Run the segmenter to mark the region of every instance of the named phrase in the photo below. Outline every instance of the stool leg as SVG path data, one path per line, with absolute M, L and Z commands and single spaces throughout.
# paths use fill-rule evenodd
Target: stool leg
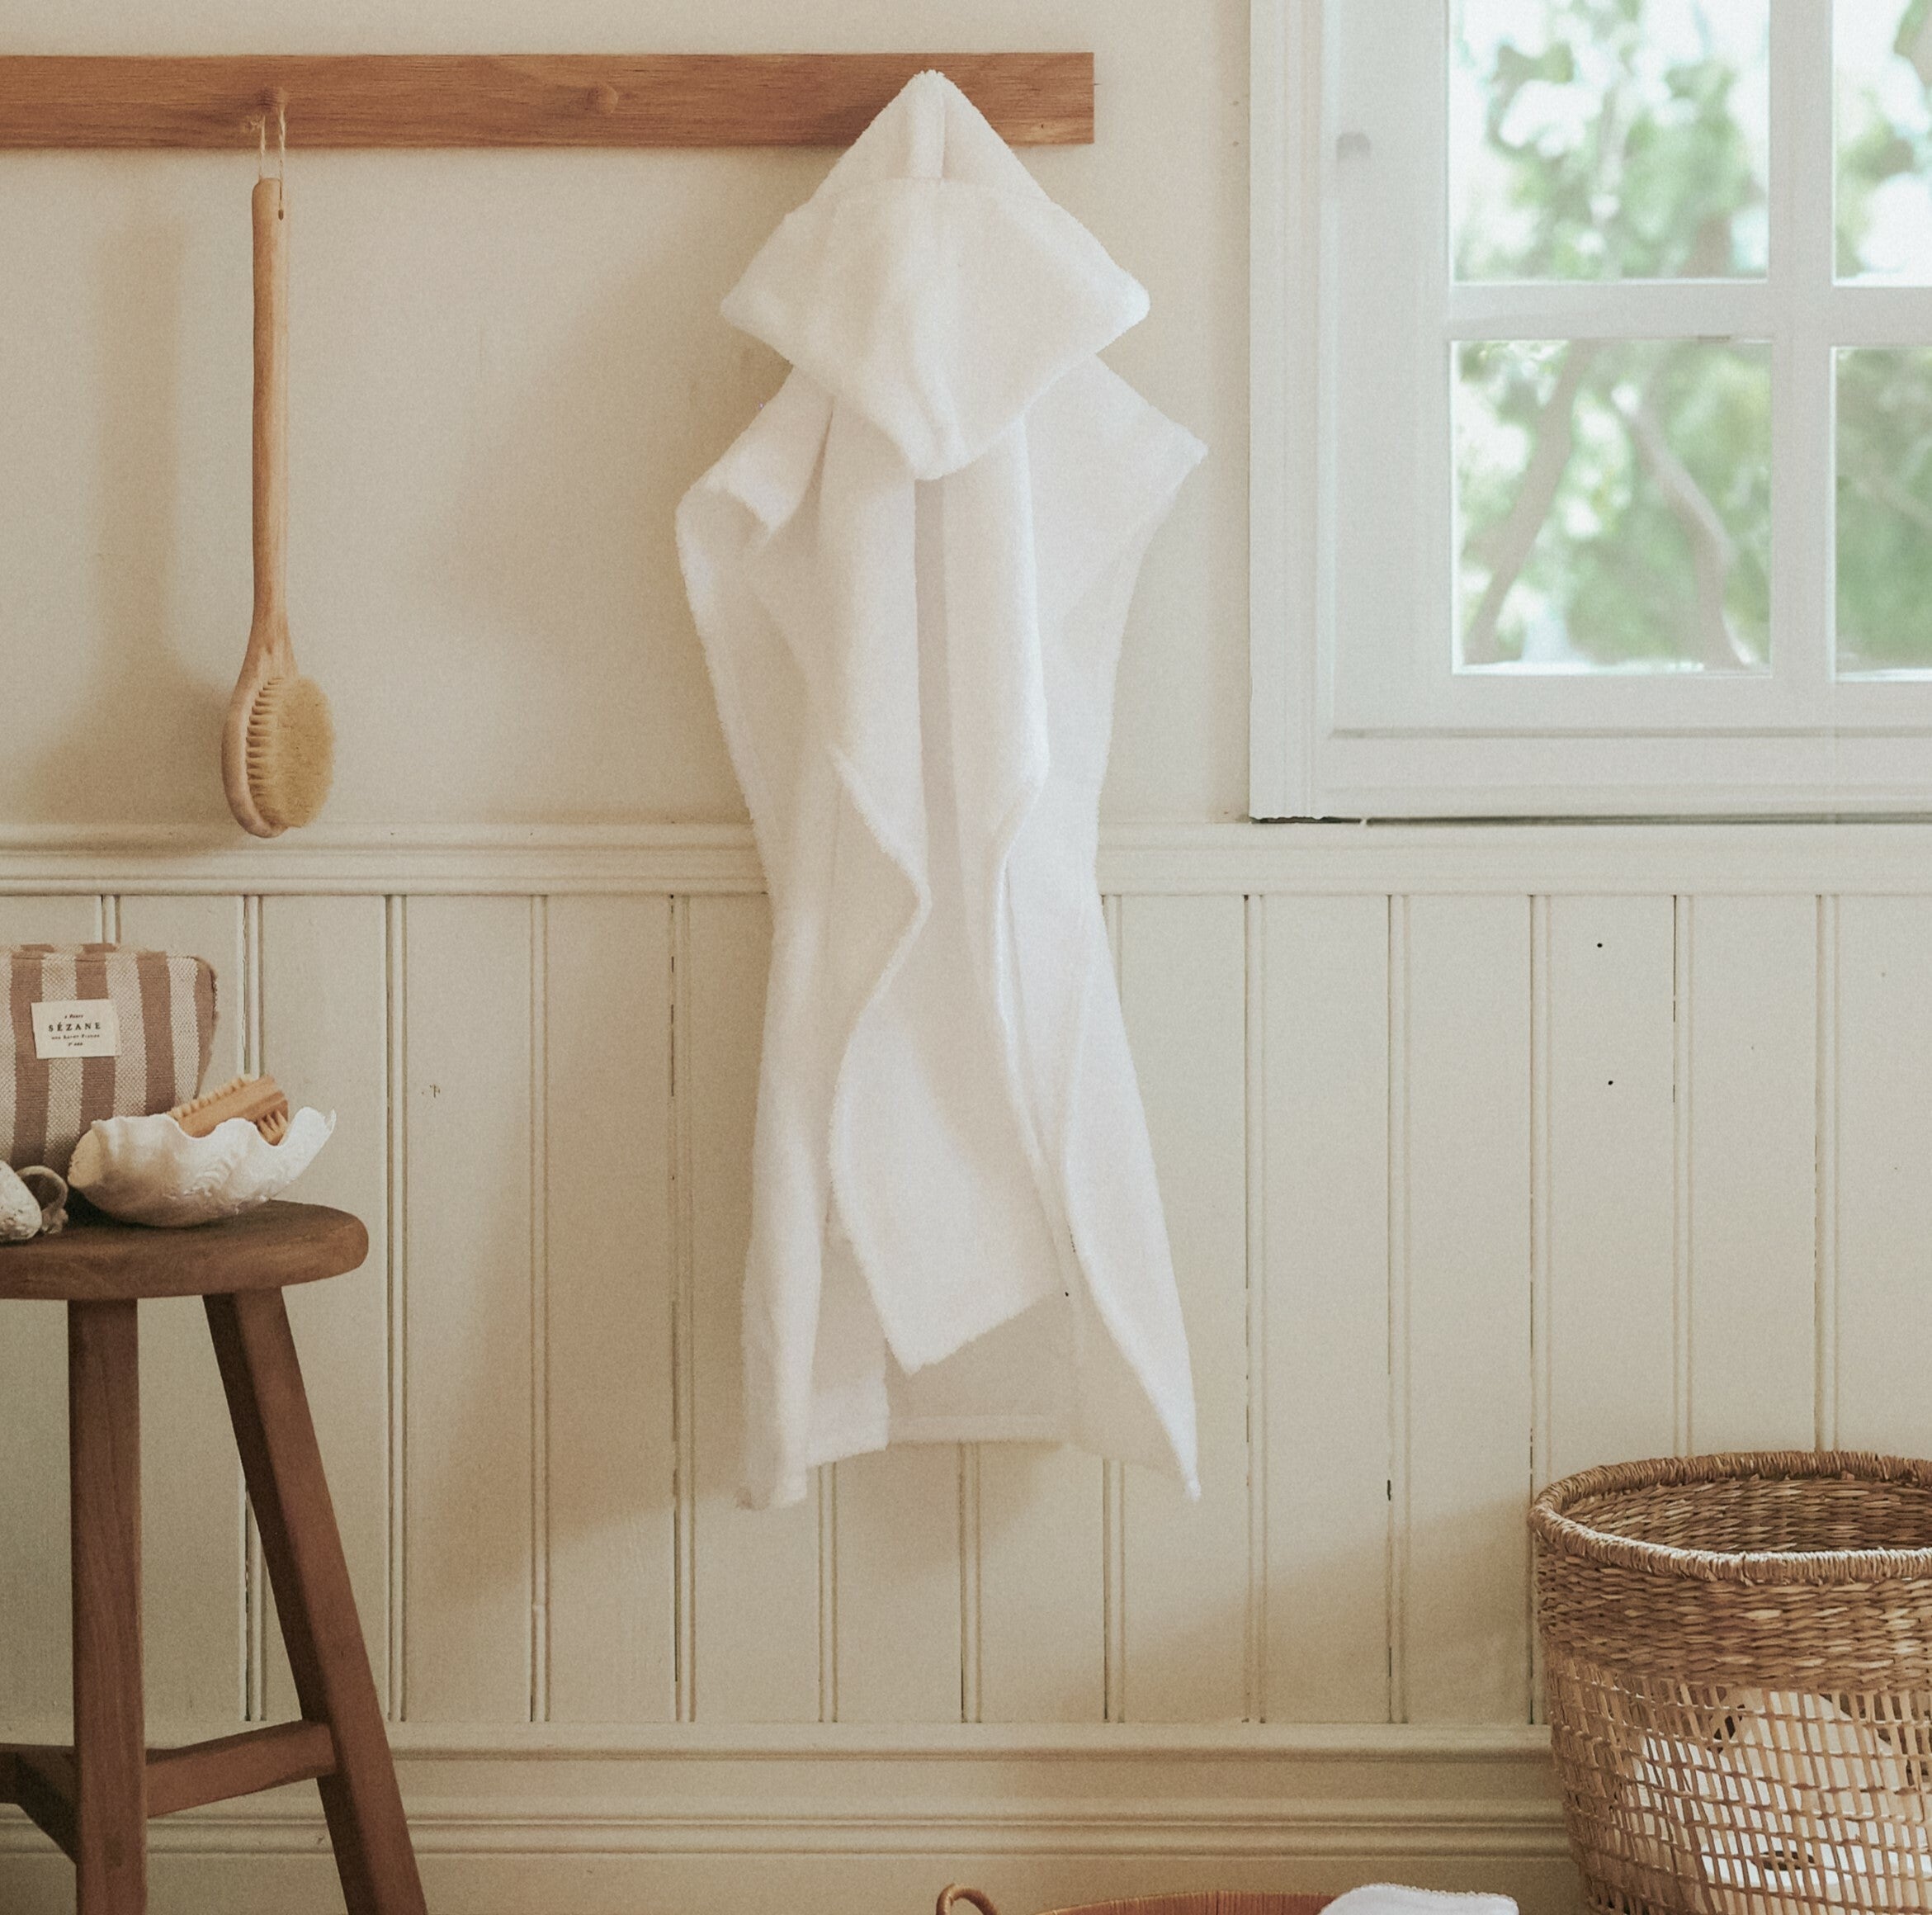
M 338 1771 L 319 1784 L 350 1915 L 425 1915 L 423 1895 L 282 1294 L 269 1291 L 205 1297 L 205 1305 L 304 1718 L 330 1724 L 336 1747 Z
M 137 1303 L 130 1300 L 68 1303 L 70 1483 L 77 1902 L 79 1915 L 144 1915 L 147 1907 L 145 1841 L 147 1812 L 141 1610 L 139 1439 Z

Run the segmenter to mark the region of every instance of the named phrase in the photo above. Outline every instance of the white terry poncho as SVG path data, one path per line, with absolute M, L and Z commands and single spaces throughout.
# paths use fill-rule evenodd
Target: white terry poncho
M 1164 1468 L 1195 1489 L 1195 1416 L 1183 1321 L 1096 882 L 1097 820 L 1122 627 L 1144 548 L 1202 449 L 1094 357 L 1146 312 L 1146 294 L 1042 190 L 956 87 L 929 73 L 914 79 L 758 253 L 723 310 L 795 367 L 775 399 L 682 503 L 678 527 L 684 576 L 767 874 L 773 921 L 744 1317 L 747 1391 L 746 1501 L 758 1506 L 799 1501 L 814 1465 L 906 1440 L 1055 1440 Z

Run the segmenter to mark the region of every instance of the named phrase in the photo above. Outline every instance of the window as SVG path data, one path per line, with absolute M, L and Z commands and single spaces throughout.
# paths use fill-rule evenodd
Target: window
M 1932 811 L 1932 0 L 1256 0 L 1255 143 L 1254 808 L 1258 816 L 1672 815 Z

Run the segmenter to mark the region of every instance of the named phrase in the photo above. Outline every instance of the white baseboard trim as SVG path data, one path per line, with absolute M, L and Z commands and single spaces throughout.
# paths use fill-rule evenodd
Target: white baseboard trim
M 1188 1799 L 1124 1803 L 1108 1813 L 1053 1799 L 994 1802 L 956 1812 L 883 1802 L 836 1812 L 809 1802 L 747 1804 L 729 1799 L 667 1804 L 411 1799 L 409 1819 L 421 1855 L 941 1855 L 963 1851 L 984 1856 L 1103 1855 L 1145 1857 L 1323 1858 L 1561 1857 L 1567 1849 L 1554 1809 L 1453 1800 L 1424 1804 L 1366 1799 L 1339 1804 L 1255 1805 Z M 153 1825 L 149 1851 L 156 1856 L 305 1856 L 327 1842 L 320 1809 L 277 1803 L 191 1812 Z M 10 1810 L 0 1823 L 0 1886 L 8 1858 L 40 1853 L 46 1839 Z
M 1098 876 L 1103 890 L 1132 895 L 1475 893 L 1920 894 L 1932 892 L 1932 823 L 1875 820 L 1840 822 L 1345 825 L 1236 823 L 1113 825 L 1103 832 Z M 763 875 L 748 828 L 730 825 L 636 824 L 600 826 L 319 827 L 265 844 L 221 828 L 0 826 L 0 891 L 16 893 L 471 894 L 743 893 L 763 890 Z
M 1494 1885 L 1518 1894 L 1533 1915 L 1557 1915 L 1572 1882 L 1542 1733 L 1528 1730 L 848 1730 L 812 1725 L 788 1730 L 396 1730 L 400 1776 L 433 1907 L 475 1915 L 600 1915 L 629 1911 L 791 1915 L 800 1910 L 923 1908 L 945 1880 L 966 1875 L 1028 1898 L 1012 1908 L 1192 1883 L 1325 1888 L 1391 1877 L 1449 1886 Z M 314 1789 L 305 1786 L 168 1818 L 150 1829 L 157 1908 L 218 1915 L 272 1907 L 282 1915 L 330 1908 L 333 1882 Z M 0 1811 L 0 1908 L 26 1915 L 59 1908 L 65 1865 L 23 1818 Z

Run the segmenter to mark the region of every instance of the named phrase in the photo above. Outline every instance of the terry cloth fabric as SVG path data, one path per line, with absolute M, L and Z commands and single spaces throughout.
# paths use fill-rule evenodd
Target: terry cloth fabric
M 0 1160 L 17 1168 L 44 1164 L 64 1176 L 75 1145 L 97 1118 L 162 1113 L 196 1096 L 212 1051 L 216 1015 L 215 973 L 208 962 L 197 958 L 95 943 L 79 946 L 26 945 L 6 948 L 7 1016 L 0 1032 Z M 116 1011 L 120 1052 L 113 1057 L 39 1058 L 31 1010 L 36 1003 L 109 1000 Z
M 1518 1906 L 1512 1898 L 1499 1894 L 1429 1890 L 1378 1883 L 1350 1890 L 1330 1903 L 1324 1915 L 1518 1915 Z
M 686 583 L 766 871 L 773 924 L 744 1304 L 746 1501 L 759 1506 L 799 1501 L 814 1466 L 904 1440 L 1058 1440 L 1166 1469 L 1197 1494 L 1193 1402 L 1185 1336 L 1144 1116 L 1127 1047 L 1095 875 L 1098 811 L 1122 628 L 1143 551 L 1202 449 L 1094 357 L 1146 313 L 1146 295 L 1034 181 L 954 85 L 930 72 L 913 80 L 768 241 L 724 304 L 725 317 L 791 361 L 781 391 L 681 504 L 678 534 Z

